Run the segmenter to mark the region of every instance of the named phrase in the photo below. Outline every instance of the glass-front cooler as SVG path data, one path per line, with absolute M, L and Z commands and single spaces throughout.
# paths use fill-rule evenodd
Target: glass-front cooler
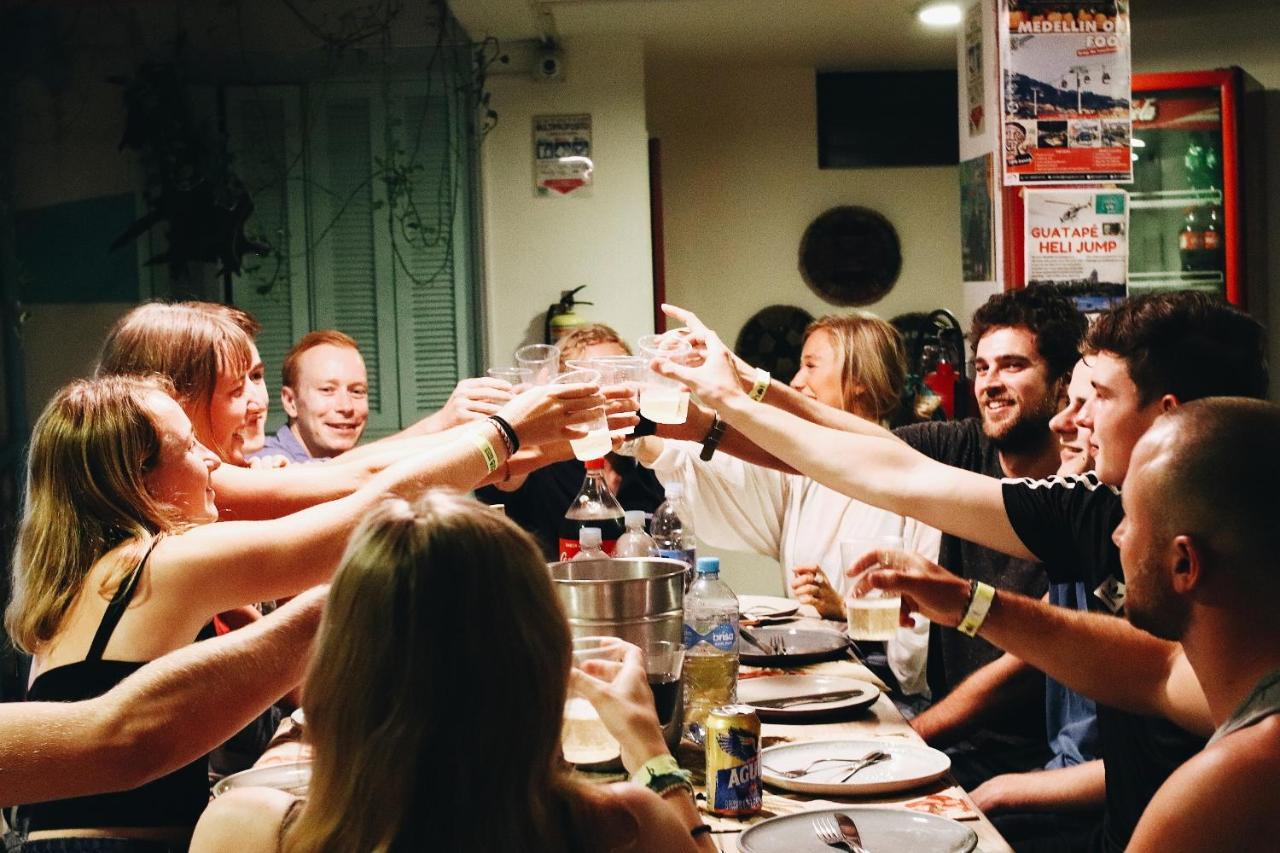
M 1246 133 L 1251 111 L 1250 95 L 1258 85 L 1237 68 L 1210 71 L 1135 75 L 1132 83 L 1134 183 L 1130 186 L 1130 294 L 1163 289 L 1198 289 L 1222 294 L 1232 304 L 1246 305 L 1250 279 L 1265 275 L 1260 157 L 1252 156 Z

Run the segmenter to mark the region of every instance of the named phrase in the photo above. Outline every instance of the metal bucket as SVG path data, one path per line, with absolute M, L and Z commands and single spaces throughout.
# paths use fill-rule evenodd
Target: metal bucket
M 684 581 L 687 565 L 682 561 L 664 558 L 619 558 L 610 559 L 561 561 L 548 564 L 555 587 L 563 605 L 574 637 L 599 636 L 614 636 L 646 649 L 651 641 L 668 641 L 679 647 L 682 642 Z M 678 743 L 682 719 L 682 702 L 677 701 L 674 718 L 663 728 L 668 744 Z

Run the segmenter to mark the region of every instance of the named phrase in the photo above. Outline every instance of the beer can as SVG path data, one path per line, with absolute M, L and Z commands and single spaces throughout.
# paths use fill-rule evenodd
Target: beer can
M 758 813 L 762 807 L 762 787 L 760 771 L 760 721 L 754 709 L 745 705 L 725 705 L 713 709 L 707 716 L 705 728 L 706 782 L 707 810 L 714 814 L 730 816 L 744 816 Z

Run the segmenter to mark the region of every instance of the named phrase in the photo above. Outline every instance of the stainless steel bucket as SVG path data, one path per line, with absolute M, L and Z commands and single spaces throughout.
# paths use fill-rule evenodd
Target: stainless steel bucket
M 620 558 L 608 559 L 562 561 L 548 564 L 555 587 L 565 610 L 574 637 L 597 636 L 615 636 L 645 649 L 651 641 L 667 641 L 679 646 L 682 642 L 684 579 L 687 567 L 683 561 L 663 558 Z M 682 702 L 678 701 L 675 716 L 663 729 L 669 744 L 678 743 L 682 718 Z

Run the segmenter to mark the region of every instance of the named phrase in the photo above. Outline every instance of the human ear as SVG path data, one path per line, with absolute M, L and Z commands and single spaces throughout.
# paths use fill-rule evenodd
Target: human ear
M 1176 536 L 1171 545 L 1173 552 L 1173 561 L 1171 582 L 1174 590 L 1180 594 L 1187 594 L 1198 588 L 1202 583 L 1203 562 L 1200 545 L 1189 535 Z
M 291 386 L 285 385 L 281 385 L 281 401 L 282 407 L 290 419 L 294 419 L 298 416 L 298 412 L 295 394 Z

